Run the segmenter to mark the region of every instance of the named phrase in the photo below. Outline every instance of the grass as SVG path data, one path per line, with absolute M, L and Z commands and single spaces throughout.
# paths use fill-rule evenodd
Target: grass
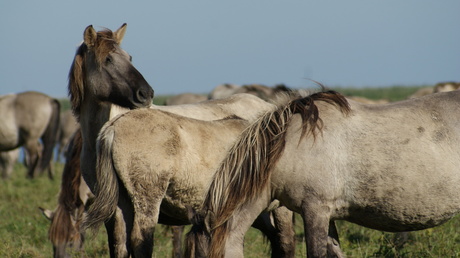
M 22 164 L 17 164 L 11 179 L 7 180 L 0 180 L 0 243 L 0 257 L 52 257 L 52 247 L 47 237 L 49 223 L 37 208 L 40 206 L 51 210 L 56 206 L 63 164 L 55 163 L 56 178 L 53 182 L 44 176 L 31 180 L 25 179 L 26 171 Z M 341 241 L 342 249 L 348 257 L 460 257 L 460 235 L 458 231 L 460 227 L 460 217 L 456 217 L 443 225 L 435 228 L 411 233 L 409 240 L 402 249 L 396 248 L 392 241 L 394 234 L 382 232 L 365 228 L 346 222 L 341 221 L 337 223 Z M 334 88 L 343 94 L 361 96 L 373 99 L 384 98 L 395 100 L 403 99 L 422 87 L 400 87 L 396 86 L 382 89 L 368 88 L 358 89 Z M 245 257 L 269 257 L 270 248 L 268 244 L 257 230 L 251 228 L 246 235 L 245 242 Z M 84 252 L 86 257 L 108 257 L 105 231 L 102 227 L 97 235 L 87 239 Z M 155 257 L 170 257 L 172 249 L 171 233 L 161 225 L 155 233 Z M 297 242 L 296 257 L 305 257 L 306 251 L 303 239 L 303 231 L 301 219 L 297 217 L 296 224 Z M 162 100 L 158 98 L 156 103 L 160 105 Z M 61 100 L 66 105 L 65 100 Z
M 33 180 L 25 179 L 26 171 L 22 164 L 17 164 L 11 179 L 0 181 L 0 240 L 0 257 L 52 257 L 52 248 L 47 236 L 49 223 L 38 209 L 39 206 L 50 209 L 56 206 L 60 182 L 60 172 L 54 181 L 49 180 L 45 175 Z M 445 224 L 435 228 L 411 233 L 408 243 L 402 249 L 398 249 L 392 244 L 393 234 L 364 228 L 350 223 L 341 221 L 337 223 L 343 251 L 349 257 L 460 257 L 460 235 L 457 229 L 460 228 L 460 217 L 456 217 Z M 250 229 L 246 235 L 245 244 L 245 257 L 269 257 L 270 250 L 268 244 L 256 229 Z M 87 257 L 109 257 L 106 241 L 105 231 L 102 227 L 97 234 L 87 239 L 84 252 Z M 155 257 L 170 257 L 172 250 L 171 232 L 161 225 L 155 234 Z M 305 257 L 306 250 L 303 240 L 302 219 L 297 215 L 296 224 L 297 242 L 296 257 Z M 63 165 L 58 163 L 55 167 L 56 171 L 62 171 Z

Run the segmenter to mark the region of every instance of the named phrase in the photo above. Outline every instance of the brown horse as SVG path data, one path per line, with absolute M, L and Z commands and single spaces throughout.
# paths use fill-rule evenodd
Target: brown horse
M 26 159 L 28 168 L 27 177 L 32 178 L 43 171 L 48 168 L 50 178 L 53 177 L 52 170 L 49 166 L 52 159 L 54 146 L 56 145 L 59 123 L 60 105 L 58 101 L 42 93 L 30 91 L 29 92 L 7 95 L 0 97 L 0 136 L 0 151 L 9 151 L 23 146 L 26 152 Z
M 132 64 L 130 55 L 120 47 L 126 30 L 126 24 L 124 24 L 116 31 L 105 30 L 96 32 L 91 25 L 86 28 L 83 35 L 83 42 L 78 48 L 69 73 L 69 93 L 73 112 L 80 124 L 83 142 L 80 159 L 81 170 L 84 178 L 91 190 L 94 191 L 96 160 L 96 139 L 101 127 L 113 116 L 113 104 L 132 109 L 150 106 L 153 96 L 153 90 L 136 68 Z M 106 223 L 109 241 L 109 248 L 112 256 L 123 253 L 125 240 L 119 238 L 117 233 L 120 225 L 114 224 L 114 219 Z
M 334 220 L 345 220 L 374 229 L 395 232 L 426 229 L 442 224 L 460 212 L 460 181 L 458 152 L 460 154 L 460 91 L 452 91 L 384 105 L 367 105 L 352 101 L 350 107 L 344 97 L 334 92 L 325 92 L 294 100 L 262 118 L 245 131 L 224 160 L 210 187 L 203 206 L 205 221 L 211 222 L 197 226 L 207 232 L 190 235 L 190 241 L 201 241 L 200 237 L 211 236 L 210 257 L 237 257 L 241 252 L 239 236 L 245 232 L 258 213 L 265 208 L 272 198 L 278 199 L 288 208 L 301 214 L 303 218 L 308 257 L 341 256 L 337 232 L 334 224 Z

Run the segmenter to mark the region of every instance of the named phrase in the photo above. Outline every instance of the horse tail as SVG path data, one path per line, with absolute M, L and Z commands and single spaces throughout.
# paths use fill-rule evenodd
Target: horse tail
M 97 155 L 96 178 L 95 190 L 94 195 L 95 195 L 94 202 L 89 207 L 86 218 L 83 223 L 83 228 L 85 229 L 89 228 L 95 230 L 100 227 L 100 225 L 106 221 L 115 213 L 118 203 L 119 191 L 118 178 L 113 164 L 112 153 L 114 133 L 113 128 L 109 122 L 102 128 L 97 141 Z
M 58 139 L 59 132 L 60 128 L 60 104 L 58 100 L 52 99 L 51 101 L 52 111 L 50 119 L 47 127 L 41 138 L 44 146 L 42 155 L 40 160 L 39 167 L 39 171 L 43 171 L 49 166 L 53 156 L 53 151 Z
M 322 129 L 323 125 L 315 101 L 321 100 L 339 107 L 343 113 L 348 113 L 350 108 L 345 98 L 337 92 L 329 91 L 316 93 L 306 97 L 292 100 L 287 104 L 279 105 L 275 111 L 267 113 L 245 130 L 231 149 L 214 176 L 203 204 L 203 209 L 208 210 L 212 216 L 210 257 L 222 257 L 224 253 L 224 245 L 228 231 L 230 227 L 228 222 L 235 210 L 240 209 L 250 201 L 261 195 L 268 187 L 272 170 L 284 151 L 287 129 L 294 114 L 300 114 L 302 121 L 302 130 L 300 139 L 310 134 L 315 138 Z

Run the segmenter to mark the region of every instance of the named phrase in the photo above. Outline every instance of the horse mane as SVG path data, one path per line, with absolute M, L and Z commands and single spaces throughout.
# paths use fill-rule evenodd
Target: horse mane
M 104 30 L 97 32 L 97 39 L 94 46 L 88 47 L 84 42 L 78 47 L 69 72 L 68 81 L 68 94 L 70 98 L 73 113 L 79 122 L 80 108 L 84 96 L 84 79 L 86 75 L 85 59 L 89 51 L 93 52 L 96 58 L 96 63 L 99 67 L 110 52 L 114 50 L 116 44 L 117 44 L 112 31 L 108 29 L 104 29 Z
M 72 241 L 79 240 L 80 237 L 79 230 L 74 229 L 71 219 L 71 213 L 78 208 L 78 213 L 84 209 L 84 205 L 79 195 L 79 190 L 81 182 L 80 157 L 82 146 L 81 130 L 78 130 L 74 135 L 69 145 L 71 148 L 70 152 L 66 155 L 66 162 L 63 173 L 58 201 L 58 206 L 56 210 L 48 233 L 51 241 L 54 245 L 64 244 Z M 79 222 L 77 220 L 77 228 Z
M 224 252 L 224 245 L 230 225 L 229 221 L 234 211 L 241 208 L 248 202 L 261 195 L 268 185 L 271 172 L 284 151 L 286 134 L 287 129 L 295 114 L 300 114 L 302 122 L 301 140 L 311 134 L 315 139 L 322 130 L 323 123 L 315 102 L 322 101 L 335 106 L 344 114 L 348 114 L 351 110 L 345 97 L 334 91 L 323 91 L 304 97 L 292 97 L 287 104 L 279 104 L 276 110 L 267 113 L 245 130 L 231 149 L 214 176 L 202 207 L 207 210 L 208 214 L 212 214 L 210 257 L 222 257 Z

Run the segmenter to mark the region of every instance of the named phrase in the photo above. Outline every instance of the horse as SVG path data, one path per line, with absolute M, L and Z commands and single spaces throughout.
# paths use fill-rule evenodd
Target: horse
M 32 91 L 22 92 L 23 93 L 5 95 L 0 98 L 0 117 L 3 117 L 0 121 L 0 151 L 9 151 L 23 146 L 25 150 L 28 169 L 27 178 L 33 178 L 49 167 L 52 159 L 53 149 L 57 141 L 56 137 L 59 126 L 60 103 L 55 99 L 42 93 Z M 52 180 L 53 176 L 52 169 L 48 168 L 48 175 Z
M 220 160 L 225 156 L 225 152 L 245 127 L 249 125 L 248 121 L 237 117 L 231 117 L 219 120 L 207 121 L 181 116 L 158 109 L 138 109 L 121 115 L 107 123 L 101 131 L 98 140 L 97 184 L 94 202 L 89 208 L 84 225 L 86 228 L 95 229 L 103 222 L 111 218 L 118 208 L 122 210 L 127 232 L 126 239 L 131 239 L 134 256 L 150 256 L 152 251 L 153 233 L 161 213 L 169 217 L 170 221 L 159 222 L 163 224 L 189 224 L 188 206 L 196 207 L 201 203 L 205 188 L 210 181 Z M 285 254 L 274 247 L 285 240 L 277 240 L 272 245 L 274 257 L 294 255 L 293 245 L 279 248 L 290 250 Z M 294 235 L 293 230 L 288 238 L 293 242 Z M 288 214 L 288 219 L 292 221 L 292 214 Z M 151 146 L 157 146 L 153 151 Z M 263 101 L 256 97 L 252 98 Z M 129 124 L 131 129 L 127 130 Z
M 127 111 L 116 111 L 115 107 L 134 109 L 141 109 L 151 106 L 151 101 L 153 97 L 153 90 L 138 71 L 134 67 L 131 62 L 130 56 L 119 47 L 126 30 L 126 23 L 114 32 L 107 30 L 96 32 L 91 25 L 86 28 L 83 34 L 83 42 L 78 48 L 69 73 L 69 83 L 68 88 L 73 112 L 80 124 L 83 142 L 80 160 L 82 175 L 92 193 L 98 192 L 96 183 L 97 177 L 96 172 L 96 138 L 102 126 L 114 116 Z M 260 103 L 261 100 L 243 95 L 236 95 L 230 99 L 213 101 L 207 104 L 185 105 L 166 107 L 153 107 L 158 113 L 162 109 L 166 109 L 170 112 L 176 112 L 198 119 L 216 119 L 231 116 L 237 111 L 247 118 L 255 119 L 258 111 L 253 103 Z M 108 234 L 110 256 L 126 256 L 130 254 L 134 254 L 132 246 L 137 244 L 136 239 L 126 238 L 127 227 L 132 227 L 131 223 L 125 224 L 123 218 L 129 220 L 128 214 L 124 214 L 118 207 L 114 214 L 105 224 Z M 167 216 L 161 216 L 160 222 L 165 219 L 165 223 L 178 224 Z M 120 200 L 120 206 L 131 205 L 124 200 Z M 145 250 L 146 254 L 151 256 L 151 248 Z M 179 224 L 184 224 L 190 222 L 183 220 Z M 150 240 L 154 235 L 146 235 Z M 155 146 L 150 146 L 151 153 Z
M 208 95 L 208 99 L 219 99 L 228 97 L 234 94 L 235 91 L 241 86 L 233 84 L 229 84 L 228 83 L 224 84 L 221 84 L 215 87 Z
M 207 97 L 203 95 L 199 94 L 191 93 L 183 93 L 171 97 L 167 99 L 166 98 L 165 104 L 166 106 L 177 105 L 187 104 L 191 104 L 207 100 Z
M 151 105 L 154 91 L 142 75 L 134 66 L 131 61 L 131 56 L 124 50 L 120 46 L 126 32 L 127 24 L 125 23 L 115 31 L 105 29 L 97 32 L 92 25 L 86 27 L 83 34 L 83 41 L 77 49 L 69 72 L 68 89 L 72 111 L 80 125 L 82 138 L 82 147 L 80 157 L 80 167 L 82 175 L 90 190 L 94 191 L 96 160 L 96 138 L 102 126 L 114 116 L 118 114 L 116 106 L 126 109 L 144 108 Z M 109 249 L 111 257 L 124 252 L 122 244 L 125 240 L 119 238 L 117 233 L 122 225 L 115 224 L 113 220 L 105 223 L 108 234 Z
M 196 229 L 187 241 L 203 241 L 203 237 L 210 237 L 209 250 L 210 257 L 241 257 L 239 236 L 245 232 L 258 213 L 275 197 L 290 210 L 300 213 L 303 217 L 308 257 L 342 256 L 334 220 L 345 220 L 368 228 L 392 232 L 414 231 L 434 227 L 447 221 L 460 212 L 460 161 L 457 156 L 460 151 L 460 92 L 454 91 L 381 105 L 367 105 L 352 101 L 334 92 L 322 92 L 302 98 L 297 98 L 262 117 L 242 134 L 220 166 L 210 186 L 202 207 L 201 220 L 195 225 Z
M 460 82 L 457 82 L 451 81 L 449 82 L 442 82 L 438 83 L 434 86 L 433 93 L 441 92 L 445 92 L 457 90 L 460 88 Z
M 267 86 L 260 84 L 249 84 L 241 86 L 230 84 L 222 84 L 213 89 L 208 96 L 208 99 L 215 99 L 224 98 L 234 94 L 245 93 L 254 95 L 262 99 L 267 100 L 271 100 L 276 99 L 276 96 L 281 92 L 289 92 L 294 91 L 283 84 L 279 84 L 272 87 Z
M 79 126 L 74 117 L 71 110 L 67 110 L 63 112 L 62 111 L 60 118 L 60 123 L 58 141 L 59 146 L 56 159 L 58 160 L 62 157 L 66 156 L 65 152 L 68 146 L 68 144 Z
M 51 222 L 48 233 L 48 237 L 53 245 L 53 257 L 70 257 L 69 249 L 79 252 L 83 247 L 85 237 L 84 232 L 80 230 L 80 226 L 88 201 L 93 195 L 82 178 L 80 166 L 80 157 L 82 146 L 82 141 L 81 130 L 77 129 L 71 137 L 69 144 L 69 149 L 65 154 L 66 161 L 62 175 L 61 186 L 58 201 L 58 205 L 54 212 L 40 207 L 40 209 L 46 218 L 48 218 Z
M 4 179 L 8 179 L 11 175 L 13 171 L 14 165 L 17 161 L 19 157 L 20 148 L 17 148 L 9 151 L 4 151 L 0 152 L 0 169 L 1 177 Z

